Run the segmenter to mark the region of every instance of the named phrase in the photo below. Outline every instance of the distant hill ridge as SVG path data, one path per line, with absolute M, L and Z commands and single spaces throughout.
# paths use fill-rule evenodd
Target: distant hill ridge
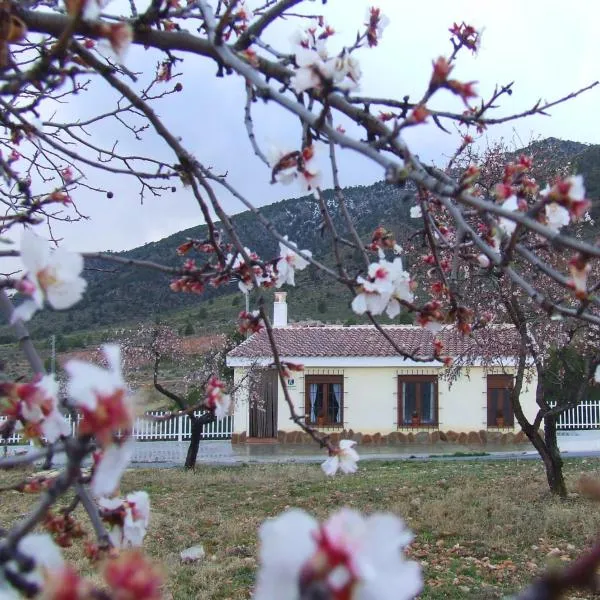
M 213 298 L 236 291 L 233 286 L 217 289 L 208 289 L 201 296 L 171 292 L 169 288 L 169 277 L 149 269 L 119 268 L 101 261 L 86 261 L 88 288 L 81 302 L 68 312 L 43 313 L 41 317 L 34 318 L 31 325 L 34 337 L 43 337 L 55 332 L 69 333 L 80 330 L 124 323 L 148 321 L 171 311 L 193 306 L 199 306 Z M 344 194 L 350 214 L 364 240 L 382 222 L 401 239 L 413 231 L 416 223 L 408 217 L 413 193 L 409 187 L 402 189 L 380 181 L 371 185 L 346 188 Z M 330 239 L 322 230 L 322 218 L 317 201 L 311 195 L 306 197 L 283 200 L 260 208 L 260 212 L 282 233 L 287 234 L 301 248 L 309 249 L 317 256 L 332 264 Z M 520 152 L 527 152 L 559 162 L 571 161 L 575 171 L 584 174 L 589 197 L 597 199 L 600 194 L 600 145 L 590 145 L 550 138 L 532 144 Z M 206 238 L 206 226 L 202 225 L 185 230 L 162 239 L 128 251 L 116 253 L 121 256 L 179 266 L 182 262 L 174 250 L 188 238 Z M 264 258 L 276 256 L 277 244 L 251 212 L 247 210 L 232 217 L 243 243 Z M 310 271 L 302 276 L 307 278 L 315 289 L 315 297 L 332 299 L 332 284 Z M 333 315 L 314 314 L 314 306 L 305 314 L 297 314 L 300 319 L 314 317 L 326 321 Z M 335 221 L 341 235 L 348 235 L 344 223 L 336 216 Z M 328 204 L 335 206 L 333 191 L 329 190 L 324 193 Z M 352 252 L 348 248 L 345 258 L 352 259 Z M 231 313 L 236 315 L 241 306 Z

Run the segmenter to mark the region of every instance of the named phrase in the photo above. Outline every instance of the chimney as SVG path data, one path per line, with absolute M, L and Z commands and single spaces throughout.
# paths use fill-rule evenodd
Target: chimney
M 287 305 L 286 300 L 287 292 L 275 292 L 274 308 L 273 313 L 273 327 L 286 327 L 288 323 L 287 322 Z

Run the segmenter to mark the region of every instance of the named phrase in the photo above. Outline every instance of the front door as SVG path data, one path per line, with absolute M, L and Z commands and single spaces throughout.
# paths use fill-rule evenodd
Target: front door
M 277 435 L 277 415 L 278 393 L 278 372 L 274 369 L 266 369 L 258 376 L 256 386 L 256 393 L 251 393 L 251 399 L 249 409 L 249 437 L 254 438 L 275 438 Z

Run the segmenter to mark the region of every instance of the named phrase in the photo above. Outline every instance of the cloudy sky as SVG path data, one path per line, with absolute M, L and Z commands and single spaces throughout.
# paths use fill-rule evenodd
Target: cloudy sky
M 425 90 L 431 71 L 431 61 L 450 50 L 448 26 L 463 20 L 483 29 L 482 46 L 476 57 L 463 53 L 453 75 L 463 81 L 477 80 L 479 93 L 486 99 L 496 85 L 515 81 L 513 96 L 504 98 L 498 116 L 521 111 L 532 106 L 539 98 L 552 100 L 600 79 L 600 38 L 596 32 L 600 16 L 600 5 L 594 0 L 527 0 L 507 0 L 501 3 L 490 0 L 431 0 L 419 3 L 380 0 L 378 5 L 391 20 L 378 47 L 357 53 L 363 72 L 360 95 L 418 98 Z M 184 91 L 159 101 L 155 108 L 162 119 L 202 163 L 228 175 L 230 182 L 258 206 L 302 194 L 300 188 L 269 184 L 269 170 L 253 155 L 243 124 L 244 86 L 240 77 L 216 78 L 214 63 L 189 57 L 181 68 Z M 56 226 L 55 232 L 69 248 L 81 250 L 120 250 L 135 247 L 203 222 L 193 198 L 178 185 L 175 193 L 167 192 L 161 197 L 147 196 L 141 205 L 137 183 L 92 169 L 87 174 L 90 182 L 112 190 L 115 197 L 85 193 L 75 194 L 80 211 L 90 217 L 87 221 Z M 552 118 L 538 116 L 489 130 L 481 143 L 503 137 L 510 144 L 526 144 L 533 138 L 555 137 L 589 143 L 600 143 L 600 127 L 597 116 L 600 99 L 600 86 L 584 96 L 552 110 Z M 332 52 L 351 42 L 364 21 L 366 8 L 373 3 L 360 0 L 330 0 L 323 8 L 320 2 L 307 2 L 305 11 L 322 11 L 338 33 L 329 45 Z M 300 125 L 273 104 L 255 106 L 256 135 L 260 143 L 299 147 Z M 422 159 L 440 164 L 456 147 L 458 136 L 445 134 L 428 126 L 411 129 L 405 138 Z M 56 119 L 110 110 L 116 97 L 100 85 L 92 85 L 91 94 L 82 94 L 74 105 L 59 107 Z M 107 125 L 94 133 L 96 142 L 109 144 L 116 135 L 119 139 L 119 147 L 133 153 L 145 152 L 172 161 L 165 149 L 148 135 L 141 147 L 128 132 Z M 379 168 L 348 152 L 342 153 L 340 172 L 343 185 L 369 184 L 383 177 Z M 159 56 L 134 47 L 127 58 L 127 66 L 136 71 L 153 70 Z M 291 50 L 289 38 L 294 25 L 287 21 L 270 34 L 268 40 L 284 52 Z M 433 106 L 461 110 L 461 101 L 441 91 Z M 231 214 L 243 210 L 239 203 L 222 193 L 223 204 Z

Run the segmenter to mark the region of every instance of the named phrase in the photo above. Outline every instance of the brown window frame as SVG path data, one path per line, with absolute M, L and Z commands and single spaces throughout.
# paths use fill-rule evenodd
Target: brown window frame
M 398 375 L 397 385 L 398 391 L 398 409 L 397 428 L 435 428 L 439 427 L 439 400 L 438 375 Z M 417 395 L 416 402 L 419 415 L 418 422 L 413 422 L 412 417 L 409 423 L 404 423 L 404 400 L 403 383 L 434 383 L 434 422 L 422 422 L 420 413 L 422 396 L 420 392 L 420 387 L 417 387 Z
M 488 428 L 514 428 L 514 412 L 510 398 L 510 394 L 514 384 L 514 377 L 511 375 L 502 374 L 500 375 L 487 375 L 486 390 L 486 411 L 487 417 L 486 419 Z M 492 402 L 493 396 L 492 391 L 503 391 L 508 394 L 504 396 L 503 405 L 503 411 L 499 411 L 497 405 L 498 400 L 496 398 L 496 407 L 492 406 Z M 497 419 L 500 414 L 502 417 L 503 421 L 500 425 Z
M 344 420 L 344 377 L 341 375 L 308 375 L 304 377 L 305 389 L 305 422 L 310 425 L 319 427 L 336 428 L 336 427 L 343 428 Z M 327 418 L 329 405 L 329 389 L 327 384 L 341 384 L 341 402 L 339 407 L 340 417 L 339 422 L 335 421 L 331 421 Z M 323 384 L 323 408 L 321 412 L 324 412 L 324 416 L 316 415 L 316 421 L 311 421 L 311 414 L 310 388 L 311 384 Z

